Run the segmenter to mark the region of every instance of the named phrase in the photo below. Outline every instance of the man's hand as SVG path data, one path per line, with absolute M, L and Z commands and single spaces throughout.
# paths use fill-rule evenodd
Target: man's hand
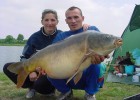
M 102 56 L 96 54 L 92 56 L 91 59 L 91 63 L 94 64 L 99 64 L 104 61 L 105 58 L 109 58 L 109 55 L 103 56 Z
M 89 24 L 83 24 L 83 30 L 86 31 L 87 31 L 90 26 Z

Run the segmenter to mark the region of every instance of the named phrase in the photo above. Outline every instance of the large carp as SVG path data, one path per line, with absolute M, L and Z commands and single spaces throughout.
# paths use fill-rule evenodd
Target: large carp
M 87 68 L 91 63 L 91 56 L 94 56 L 94 54 L 103 55 L 107 55 L 112 52 L 115 48 L 117 48 L 122 45 L 122 39 L 119 37 L 94 31 L 85 31 L 87 32 L 83 32 L 76 35 L 73 35 L 59 42 L 46 47 L 43 49 L 39 51 L 30 58 L 27 60 L 23 62 L 19 62 L 12 64 L 9 67 L 8 65 L 8 70 L 14 73 L 18 74 L 17 83 L 17 87 L 21 87 L 23 84 L 26 78 L 29 74 L 31 72 L 35 71 L 36 68 L 39 67 L 44 70 L 49 77 L 56 79 L 64 79 L 69 78 L 68 83 L 73 77 L 76 84 L 80 79 L 82 75 L 83 70 Z

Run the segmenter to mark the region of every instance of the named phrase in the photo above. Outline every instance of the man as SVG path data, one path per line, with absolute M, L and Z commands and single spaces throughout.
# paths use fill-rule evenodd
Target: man
M 100 74 L 100 66 L 102 65 L 98 64 L 104 60 L 104 57 L 102 56 L 94 55 L 92 61 L 91 61 L 93 64 L 85 70 L 84 71 L 82 77 L 79 82 L 75 85 L 73 80 L 71 80 L 67 85 L 66 83 L 67 79 L 53 79 L 48 77 L 48 78 L 52 84 L 53 85 L 54 85 L 57 90 L 61 92 L 60 96 L 58 96 L 57 100 L 66 100 L 72 97 L 72 89 L 78 89 L 85 90 L 85 96 L 84 96 L 86 100 L 96 100 L 95 95 L 96 92 L 98 92 L 99 88 L 102 87 L 104 80 L 103 78 L 99 78 Z M 76 7 L 70 7 L 66 12 L 65 14 L 66 18 L 65 20 L 68 25 L 70 29 L 70 31 L 63 32 L 57 35 L 53 42 L 57 42 L 66 38 L 72 35 L 77 34 L 84 31 L 82 26 L 83 26 L 82 24 L 84 20 L 84 15 L 83 17 L 82 12 L 80 8 Z M 94 26 L 92 26 L 87 29 L 89 30 L 93 30 L 100 31 Z

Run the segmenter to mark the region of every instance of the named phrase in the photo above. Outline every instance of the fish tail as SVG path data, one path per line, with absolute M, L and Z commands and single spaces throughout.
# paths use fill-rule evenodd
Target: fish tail
M 22 65 L 24 65 L 23 62 L 16 62 L 12 64 L 10 64 L 7 68 L 8 70 L 13 73 L 18 74 L 20 69 L 25 66 Z
M 22 86 L 24 83 L 26 79 L 30 72 L 28 70 L 28 72 L 25 70 L 24 69 L 22 66 L 21 68 L 18 75 L 17 80 L 17 88 L 23 87 Z
M 29 74 L 30 72 L 26 70 L 25 69 L 24 62 L 17 62 L 15 63 L 14 63 L 8 66 L 8 68 L 7 68 L 9 71 L 18 75 L 17 78 L 17 88 L 21 87 L 24 83 L 24 82 Z

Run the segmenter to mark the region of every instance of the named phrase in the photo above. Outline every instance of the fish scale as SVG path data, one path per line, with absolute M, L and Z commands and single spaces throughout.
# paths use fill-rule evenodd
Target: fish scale
M 30 58 L 27 60 L 23 62 L 18 62 L 14 63 L 9 66 L 8 65 L 8 70 L 14 73 L 18 74 L 17 85 L 17 87 L 21 87 L 29 73 L 36 70 L 37 67 L 41 67 L 41 69 L 45 70 L 45 71 L 49 78 L 50 77 L 56 79 L 64 79 L 68 78 L 70 79 L 66 82 L 68 83 L 73 77 L 74 79 L 75 84 L 80 80 L 82 73 L 84 69 L 88 68 L 91 63 L 91 56 L 94 56 L 94 54 L 102 55 L 104 56 L 109 54 L 114 50 L 122 45 L 122 39 L 119 37 L 108 34 L 100 33 L 102 32 L 90 31 L 86 31 L 69 37 L 57 43 L 50 45 L 39 51 Z

